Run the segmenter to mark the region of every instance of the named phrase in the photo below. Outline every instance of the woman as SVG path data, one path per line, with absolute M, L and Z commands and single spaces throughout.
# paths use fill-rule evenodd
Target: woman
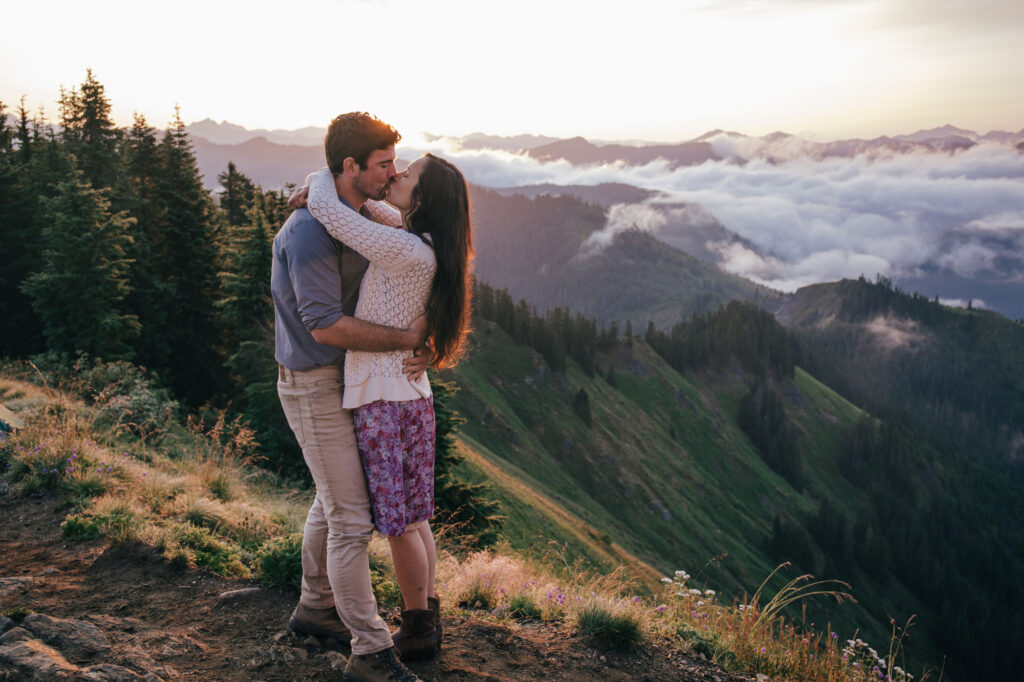
M 425 311 L 434 367 L 452 367 L 460 358 L 468 331 L 471 296 L 470 270 L 472 246 L 468 191 L 464 177 L 452 163 L 428 153 L 398 175 L 388 191 L 388 200 L 398 211 L 379 203 L 369 206 L 375 218 L 391 226 L 369 221 L 339 201 L 333 176 L 327 169 L 312 175 L 307 202 L 310 211 L 332 236 L 363 255 L 370 263 L 360 287 L 356 318 L 402 329 Z M 432 656 L 441 646 L 439 602 L 434 589 L 436 554 L 429 519 L 433 513 L 434 416 L 431 389 L 425 374 L 413 382 L 402 372 L 402 361 L 410 352 L 346 352 L 343 406 L 352 409 L 358 447 L 367 480 L 376 529 L 388 538 L 404 604 L 401 626 L 392 638 L 403 660 Z

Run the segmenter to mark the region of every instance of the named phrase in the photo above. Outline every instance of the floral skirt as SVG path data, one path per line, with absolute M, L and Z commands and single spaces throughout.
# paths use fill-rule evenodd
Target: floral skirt
M 432 397 L 409 401 L 377 401 L 355 408 L 352 412 L 358 448 L 368 486 L 375 527 L 383 534 L 389 536 L 403 536 L 408 525 L 429 519 L 433 514 L 433 500 L 435 437 L 435 421 Z

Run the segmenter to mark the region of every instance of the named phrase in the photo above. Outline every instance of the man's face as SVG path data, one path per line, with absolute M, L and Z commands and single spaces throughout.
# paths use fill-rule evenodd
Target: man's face
M 386 197 L 390 185 L 396 176 L 395 161 L 396 157 L 394 144 L 383 149 L 373 151 L 368 158 L 366 167 L 358 170 L 353 180 L 353 185 L 369 199 L 382 200 Z

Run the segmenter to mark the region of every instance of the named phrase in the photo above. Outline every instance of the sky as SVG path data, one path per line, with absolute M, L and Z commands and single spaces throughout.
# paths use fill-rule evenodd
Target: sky
M 470 0 L 310 0 L 295 4 L 281 2 L 45 0 L 39 3 L 3 3 L 0 13 L 5 38 L 0 43 L 0 100 L 13 110 L 23 95 L 30 111 L 42 106 L 50 120 L 56 119 L 59 90 L 79 85 L 90 67 L 112 100 L 115 123 L 128 125 L 135 110 L 159 128 L 167 124 L 177 103 L 186 123 L 206 118 L 266 129 L 325 126 L 334 115 L 349 110 L 368 110 L 407 133 L 423 131 L 443 135 L 528 133 L 610 140 L 682 141 L 718 127 L 759 136 L 779 129 L 819 140 L 907 133 L 948 123 L 981 132 L 1024 128 L 1024 3 L 1020 0 L 636 0 L 612 3 L 539 0 L 493 3 Z

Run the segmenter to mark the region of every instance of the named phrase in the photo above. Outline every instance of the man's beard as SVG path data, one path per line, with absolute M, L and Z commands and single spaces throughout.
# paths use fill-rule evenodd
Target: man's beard
M 353 183 L 355 187 L 369 199 L 380 201 L 386 198 L 391 182 L 385 182 L 383 186 L 377 187 L 370 186 L 363 182 L 361 177 L 357 175 Z

